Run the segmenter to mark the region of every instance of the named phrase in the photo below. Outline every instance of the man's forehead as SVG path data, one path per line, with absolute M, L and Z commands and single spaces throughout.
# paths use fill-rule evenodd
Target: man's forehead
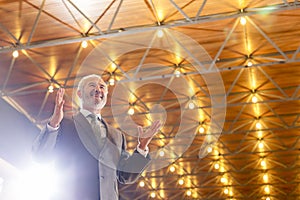
M 88 81 L 85 82 L 90 83 L 95 83 L 99 84 L 106 85 L 106 84 L 102 78 L 93 77 L 86 80 Z

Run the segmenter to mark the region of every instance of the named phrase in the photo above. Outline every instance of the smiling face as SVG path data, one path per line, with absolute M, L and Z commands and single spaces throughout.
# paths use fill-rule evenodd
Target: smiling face
M 84 79 L 83 79 L 81 83 L 79 84 L 79 88 L 77 93 L 79 98 L 81 99 L 82 107 L 83 108 L 90 111 L 94 113 L 99 113 L 104 106 L 105 106 L 107 99 L 108 90 L 106 84 L 101 77 L 95 76 L 91 76 Z

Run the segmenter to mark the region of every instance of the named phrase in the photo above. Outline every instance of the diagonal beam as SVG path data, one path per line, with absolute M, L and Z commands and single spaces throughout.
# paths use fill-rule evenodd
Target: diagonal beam
M 88 21 L 93 27 L 97 29 L 99 34 L 103 34 L 103 33 L 99 27 L 90 20 L 92 19 L 89 19 L 76 5 L 70 0 L 66 0 L 83 16 L 87 21 L 88 19 Z
M 178 6 L 173 0 L 169 0 L 174 7 L 183 15 L 185 19 L 191 22 L 192 22 L 192 19 Z
M 41 14 L 43 10 L 45 3 L 46 0 L 43 0 L 43 1 L 39 9 L 39 11 L 36 18 L 34 23 L 33 26 L 33 27 L 30 33 L 29 37 L 27 41 L 27 44 L 30 44 L 33 36 L 35 32 L 37 25 L 40 19 Z
M 123 0 L 120 0 L 120 2 L 113 16 L 112 21 L 111 21 L 107 30 L 107 32 L 110 32 L 113 24 L 114 23 L 116 18 L 118 14 L 120 9 L 123 2 Z

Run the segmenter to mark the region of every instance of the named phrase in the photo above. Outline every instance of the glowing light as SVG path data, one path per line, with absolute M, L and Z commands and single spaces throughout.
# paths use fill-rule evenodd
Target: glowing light
M 83 41 L 81 44 L 82 49 L 83 48 L 87 48 L 88 45 L 87 41 Z
M 145 182 L 144 181 L 140 181 L 139 184 L 140 187 L 144 187 L 145 186 Z
M 187 196 L 191 196 L 192 194 L 193 193 L 189 190 L 186 192 Z
M 199 129 L 199 133 L 204 133 L 205 131 L 204 127 L 201 126 Z
M 171 166 L 170 169 L 171 172 L 175 172 L 175 170 L 176 170 L 174 166 Z
M 219 169 L 220 167 L 221 166 L 217 163 L 215 163 L 214 167 L 215 169 Z
M 252 103 L 257 103 L 258 102 L 258 98 L 254 95 L 252 98 Z
M 109 85 L 112 86 L 116 83 L 115 82 L 114 78 L 110 78 L 109 81 Z
M 53 85 L 51 85 L 48 87 L 48 91 L 49 93 L 53 93 L 54 91 L 54 89 Z
M 248 61 L 247 64 L 248 67 L 250 67 L 254 64 L 250 61 Z
M 261 164 L 262 167 L 266 167 L 266 161 L 263 159 L 260 164 Z
M 161 151 L 160 149 L 159 154 L 162 158 L 165 154 L 166 153 L 162 150 Z
M 14 52 L 13 50 L 12 56 L 15 58 L 17 58 L 19 55 L 18 51 L 16 49 Z
M 184 184 L 184 180 L 182 179 L 181 179 L 178 181 L 179 185 L 183 185 Z
M 175 77 L 178 77 L 176 78 L 180 77 L 180 73 L 181 74 L 179 70 L 178 69 L 174 71 Z
M 132 108 L 129 108 L 128 113 L 129 115 L 133 115 L 135 113 L 134 108 L 130 107 Z
M 38 165 L 34 165 L 31 169 L 21 172 L 19 178 L 16 182 L 14 193 L 21 197 L 17 199 L 30 200 L 50 199 L 52 195 L 56 193 L 58 188 L 54 187 L 58 185 L 58 175 L 53 166 L 52 165 L 46 166 Z
M 150 198 L 155 198 L 156 196 L 155 192 L 151 192 L 150 196 L 152 197 Z
M 256 128 L 259 129 L 263 128 L 262 127 L 261 123 L 259 122 L 256 123 Z
M 229 192 L 229 191 L 226 187 L 224 190 L 225 195 L 226 194 L 230 193 Z
M 270 193 L 270 189 L 268 185 L 266 186 L 265 186 L 264 190 L 266 193 Z
M 267 174 L 265 174 L 263 175 L 263 179 L 266 183 L 267 182 L 269 178 Z
M 247 22 L 246 18 L 245 17 L 241 17 L 240 19 L 240 23 L 241 25 L 245 25 Z
M 264 147 L 264 145 L 262 141 L 260 141 L 258 147 L 261 149 L 265 148 Z
M 164 33 L 161 29 L 157 31 L 157 37 L 162 38 L 164 35 Z
M 269 197 L 267 197 L 266 200 L 271 200 L 271 198 Z
M 227 179 L 224 177 L 222 177 L 221 180 L 222 183 L 227 183 Z
M 207 152 L 210 153 L 211 153 L 213 149 L 211 149 L 213 148 L 209 146 L 207 149 Z
M 190 110 L 191 108 L 191 110 L 195 108 L 195 104 L 192 102 L 190 102 L 188 106 Z

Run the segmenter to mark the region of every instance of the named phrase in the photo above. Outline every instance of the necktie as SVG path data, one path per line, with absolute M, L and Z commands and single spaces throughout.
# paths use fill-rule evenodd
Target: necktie
M 98 143 L 101 147 L 103 144 L 103 140 L 106 136 L 106 128 L 103 122 L 101 122 L 97 115 L 91 114 L 87 117 L 90 117 L 91 119 L 91 121 L 90 121 L 94 134 L 96 137 Z

